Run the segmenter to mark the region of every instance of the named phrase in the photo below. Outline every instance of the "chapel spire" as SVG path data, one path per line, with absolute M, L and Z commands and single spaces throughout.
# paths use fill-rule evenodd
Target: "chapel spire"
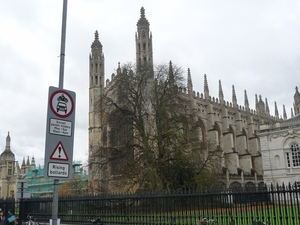
M 207 101 L 209 98 L 209 90 L 208 86 L 207 77 L 205 73 L 204 76 L 204 96 Z
M 237 99 L 234 85 L 232 85 L 232 99 L 233 107 L 237 108 Z
M 193 90 L 193 85 L 191 75 L 190 68 L 188 68 L 188 76 L 187 83 L 188 93 L 191 94 L 192 94 Z
M 153 60 L 152 39 L 152 35 L 150 31 L 150 25 L 148 21 L 145 16 L 145 10 L 143 6 L 140 11 L 140 17 L 137 23 L 137 31 L 135 35 L 136 49 L 136 64 L 138 69 L 145 68 L 145 66 L 147 70 L 153 70 Z
M 92 56 L 95 57 L 99 56 L 101 55 L 103 46 L 102 45 L 100 41 L 99 40 L 99 34 L 97 30 L 96 29 L 95 34 L 94 40 L 91 46 L 92 52 Z
M 286 120 L 287 119 L 287 115 L 285 107 L 285 105 L 283 105 L 283 119 Z
M 101 94 L 104 86 L 104 55 L 102 50 L 103 46 L 99 40 L 99 34 L 97 30 L 96 29 L 94 40 L 91 46 L 90 63 L 90 88 L 100 88 Z
M 270 112 L 268 104 L 268 101 L 266 97 L 265 100 L 266 108 L 266 112 L 269 116 Z
M 169 83 L 172 87 L 173 86 L 175 85 L 175 81 L 173 68 L 172 61 L 170 61 L 169 64 L 169 68 L 168 75 Z
M 279 119 L 279 115 L 276 101 L 275 102 L 275 118 L 278 119 Z
M 247 95 L 247 91 L 245 89 L 244 91 L 244 102 L 245 110 L 247 111 L 251 110 L 249 108 L 249 103 Z
M 219 99 L 221 104 L 224 104 L 224 96 L 222 87 L 221 80 L 219 80 Z

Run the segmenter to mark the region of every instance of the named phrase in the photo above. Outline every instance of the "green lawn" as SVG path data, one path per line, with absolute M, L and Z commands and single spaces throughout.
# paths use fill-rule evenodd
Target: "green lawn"
M 197 221 L 202 221 L 203 218 L 210 220 L 216 221 L 218 225 L 230 225 L 233 220 L 235 225 L 252 225 L 252 221 L 259 221 L 270 222 L 271 225 L 299 225 L 300 221 L 298 217 L 299 213 L 299 209 L 296 207 L 286 207 L 284 211 L 281 208 L 272 206 L 273 207 L 264 206 L 263 208 L 259 209 L 249 207 L 233 208 L 221 208 L 213 210 L 195 211 L 188 211 L 176 212 L 157 214 L 136 214 L 128 215 L 123 217 L 119 215 L 118 216 L 108 215 L 104 216 L 106 217 L 105 221 L 116 222 L 125 222 L 135 224 L 141 224 L 146 223 L 154 225 L 173 224 L 180 225 L 197 225 Z

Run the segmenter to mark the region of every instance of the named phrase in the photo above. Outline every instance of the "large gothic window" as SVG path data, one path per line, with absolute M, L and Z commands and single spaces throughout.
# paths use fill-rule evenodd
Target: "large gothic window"
M 286 154 L 287 162 L 287 166 L 290 167 L 291 167 L 291 165 L 294 167 L 300 167 L 300 149 L 298 144 L 294 143 L 291 146 L 290 150 L 292 150 Z
M 198 140 L 204 142 L 206 139 L 205 127 L 203 121 L 199 118 L 198 117 L 199 128 L 198 126 L 197 132 Z
M 216 123 L 215 122 L 215 127 L 217 131 L 217 145 L 222 149 L 223 148 L 222 143 L 222 135 L 221 130 L 218 124 Z

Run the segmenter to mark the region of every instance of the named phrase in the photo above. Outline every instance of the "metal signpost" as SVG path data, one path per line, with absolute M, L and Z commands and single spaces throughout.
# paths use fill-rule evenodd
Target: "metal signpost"
M 67 0 L 64 0 L 63 5 L 62 25 L 61 42 L 60 64 L 59 77 L 59 87 L 49 87 L 49 92 L 47 116 L 46 141 L 45 154 L 45 158 L 44 162 L 45 168 L 44 176 L 50 178 L 54 178 L 53 187 L 52 219 L 52 225 L 58 225 L 58 185 L 60 179 L 68 179 L 72 178 L 73 145 L 75 121 L 75 92 L 69 91 L 63 89 L 64 67 L 65 52 L 66 30 L 67 8 Z
M 18 190 L 16 194 L 16 198 L 18 199 L 20 203 L 19 212 L 19 224 L 22 224 L 22 218 L 24 215 L 24 204 L 23 202 L 25 198 L 29 198 L 31 197 L 30 193 L 27 189 L 28 187 L 28 183 L 24 180 L 19 180 L 17 183 L 17 188 Z

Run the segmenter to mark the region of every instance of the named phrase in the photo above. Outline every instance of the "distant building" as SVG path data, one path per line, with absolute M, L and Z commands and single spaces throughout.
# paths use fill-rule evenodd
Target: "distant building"
M 30 192 L 31 196 L 48 196 L 53 194 L 53 179 L 44 178 L 44 168 L 41 166 L 36 166 L 34 157 L 32 157 L 31 163 L 28 155 L 26 162 L 24 157 L 23 159 L 21 167 L 19 167 L 19 163 L 15 159 L 15 154 L 11 150 L 11 144 L 10 146 L 11 138 L 8 132 L 6 139 L 6 143 L 5 150 L 1 153 L 0 158 L 0 198 L 12 197 L 16 198 L 17 189 L 17 185 L 18 181 L 28 182 L 28 188 L 26 191 Z M 83 168 L 81 162 L 73 162 L 73 174 L 79 176 L 85 183 L 88 179 L 88 174 Z M 62 185 L 66 180 L 61 180 L 59 185 Z
M 17 173 L 18 174 L 19 172 L 18 167 L 18 163 L 16 162 L 14 153 L 11 150 L 10 143 L 11 139 L 8 131 L 8 134 L 6 138 L 6 143 L 5 150 L 1 153 L 0 158 L 0 198 L 13 197 L 15 197 L 16 191 L 16 183 L 18 179 Z
M 200 93 L 193 89 L 192 76 L 188 68 L 187 77 L 187 83 L 186 88 L 180 90 L 184 96 L 188 99 L 190 104 L 186 106 L 198 112 L 198 123 L 201 124 L 201 131 L 202 137 L 213 141 L 223 152 L 223 159 L 220 170 L 223 177 L 220 184 L 226 187 L 254 187 L 264 184 L 263 174 L 272 173 L 270 169 L 265 173 L 263 171 L 263 162 L 265 166 L 267 162 L 267 153 L 265 152 L 262 159 L 262 152 L 260 146 L 260 141 L 257 132 L 262 125 L 271 126 L 274 124 L 282 122 L 287 119 L 285 108 L 283 108 L 283 118 L 280 118 L 275 101 L 275 114 L 273 117 L 270 112 L 267 98 L 263 100 L 262 96 L 255 95 L 255 109 L 250 109 L 246 89 L 244 92 L 244 104 L 239 106 L 234 86 L 232 86 L 232 96 L 231 101 L 225 100 L 222 88 L 221 81 L 219 81 L 219 95 L 215 97 L 210 95 L 208 82 L 206 74 L 204 77 L 204 93 Z M 118 129 L 108 120 L 103 119 L 103 115 L 109 115 L 109 109 L 104 105 L 99 104 L 99 99 L 104 95 L 109 95 L 117 89 L 115 81 L 126 72 L 121 70 L 120 63 L 116 74 L 113 73 L 110 80 L 105 77 L 104 70 L 105 65 L 104 60 L 103 46 L 99 40 L 99 35 L 96 30 L 94 40 L 91 46 L 91 52 L 89 58 L 89 161 L 90 168 L 89 177 L 90 182 L 98 181 L 105 190 L 115 191 L 112 185 L 114 175 L 113 170 L 114 166 L 112 161 L 109 167 L 103 165 L 101 158 L 94 153 L 101 148 L 118 148 L 115 144 L 121 145 L 122 140 L 114 140 L 112 134 Z M 152 36 L 149 23 L 145 16 L 145 11 L 142 7 L 140 17 L 137 23 L 137 30 L 135 38 L 136 58 L 136 64 L 148 65 L 149 67 L 153 66 L 153 55 Z M 282 164 L 286 162 L 281 154 L 275 161 Z M 299 100 L 295 101 L 295 114 L 299 114 Z M 281 153 L 284 154 L 286 159 L 288 149 Z M 292 165 L 293 156 L 291 152 L 290 164 Z M 262 149 L 266 150 L 264 144 Z M 295 170 L 291 168 L 290 173 Z M 287 173 L 287 170 L 280 171 Z M 293 144 L 289 142 L 287 146 Z M 267 144 L 265 140 L 263 143 Z
M 297 86 L 296 88 L 296 92 L 294 96 L 294 110 L 295 116 L 289 119 L 275 124 L 265 125 L 260 126 L 260 130 L 258 134 L 260 138 L 260 143 L 261 149 L 264 180 L 267 185 L 273 184 L 276 185 L 289 184 L 287 183 L 296 184 L 298 187 L 300 184 L 300 116 L 299 112 L 300 106 L 300 96 Z

